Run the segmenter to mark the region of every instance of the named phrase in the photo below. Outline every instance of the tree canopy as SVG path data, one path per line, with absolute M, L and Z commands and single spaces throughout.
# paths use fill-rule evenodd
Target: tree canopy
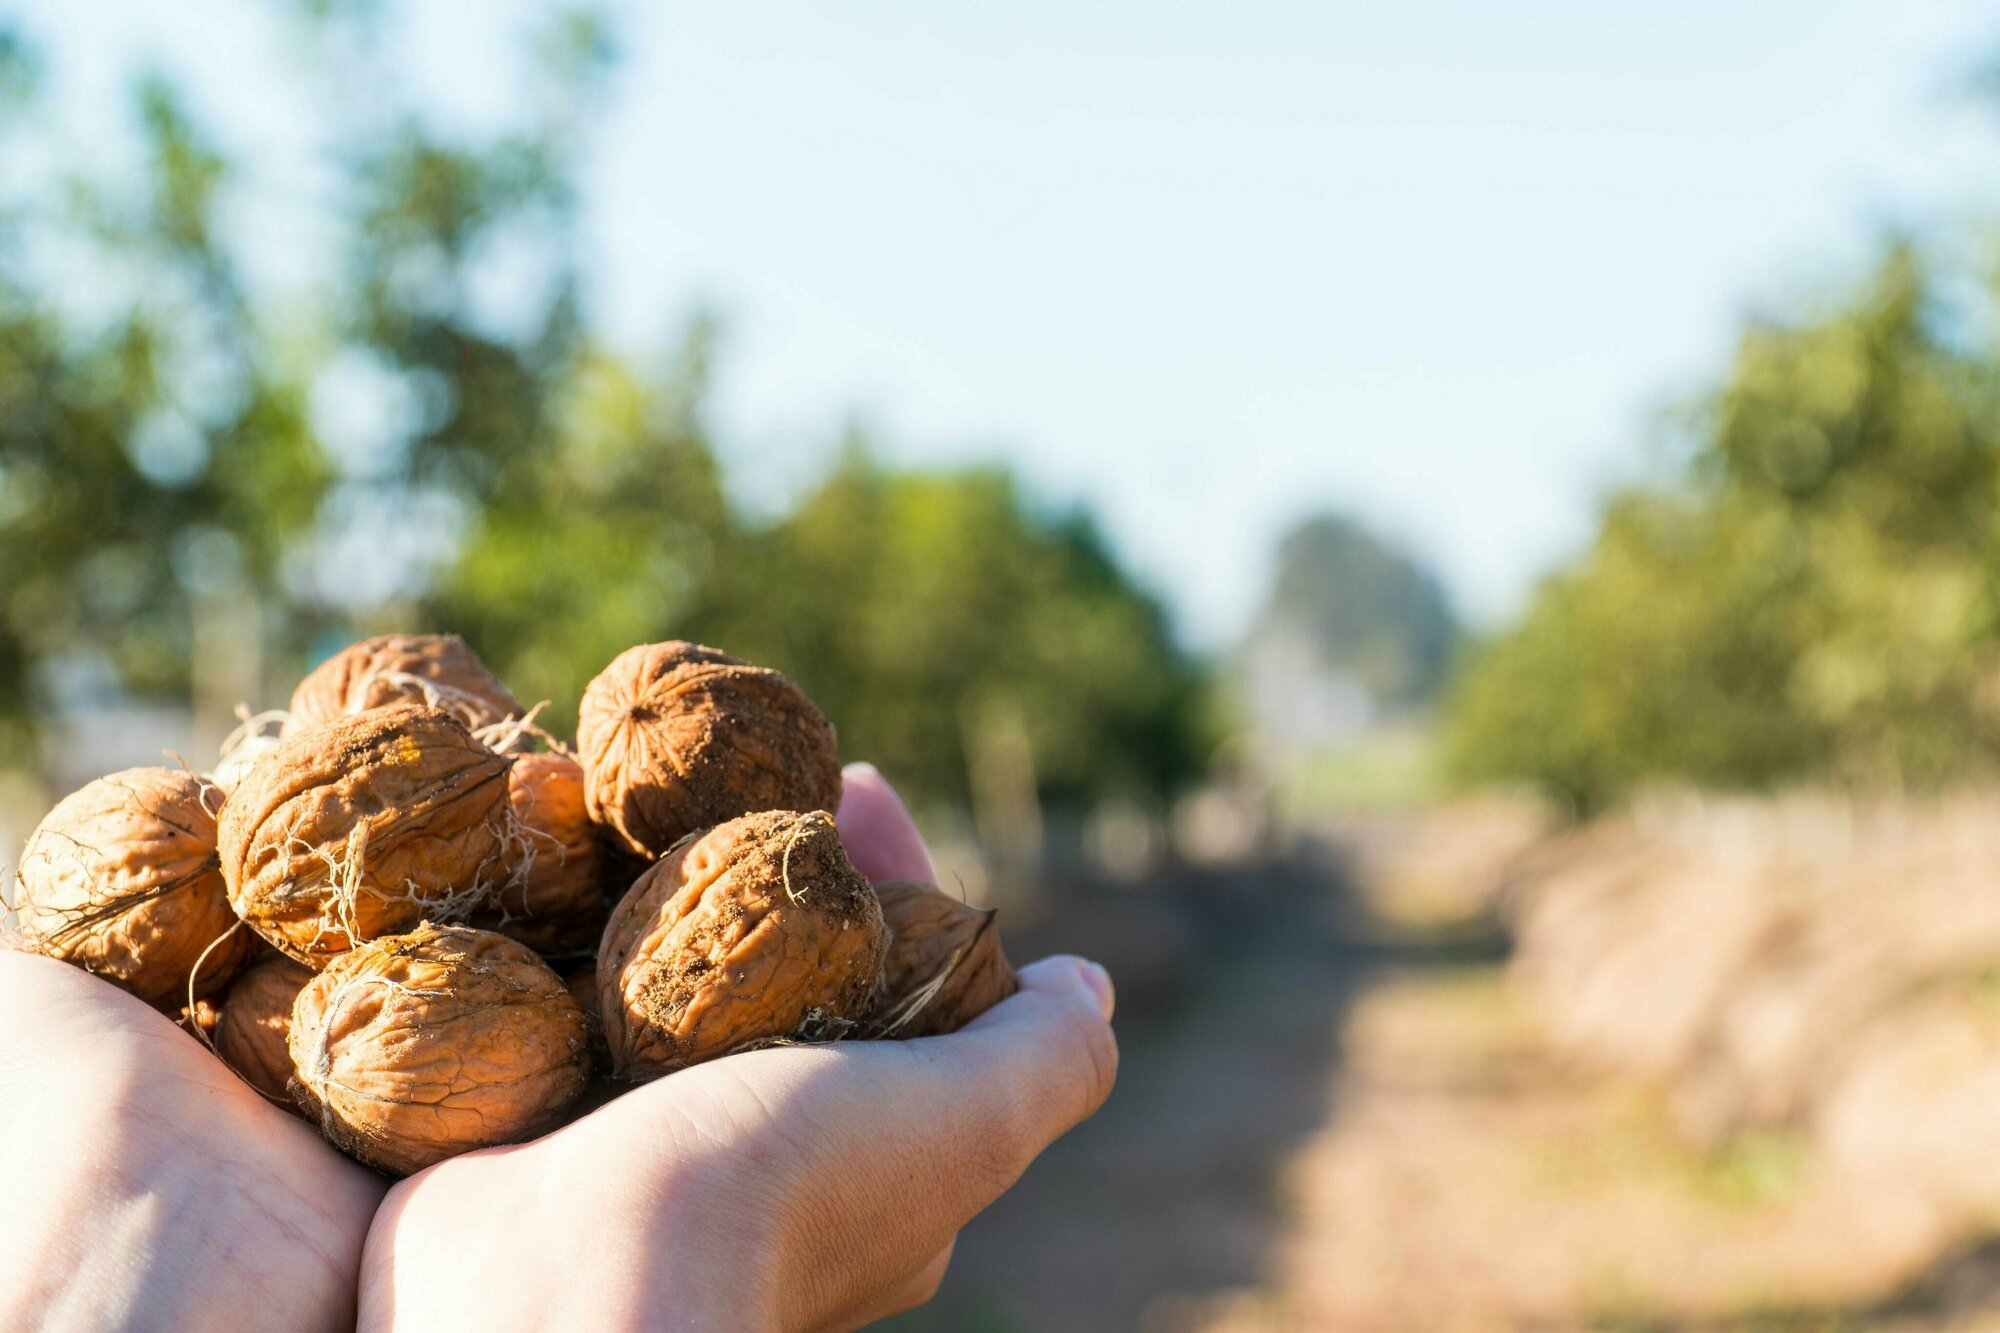
M 1967 288 L 1960 274 L 1929 271 L 1912 245 L 1896 245 L 1849 301 L 1819 319 L 1759 323 L 1744 332 L 1728 379 L 1702 406 L 1683 470 L 1671 485 L 1628 491 L 1611 501 L 1591 549 L 1543 585 L 1521 623 L 1485 646 L 1459 684 L 1451 710 L 1454 757 L 1463 776 L 1533 780 L 1589 808 L 1653 779 L 1749 787 L 1807 778 L 1876 786 L 1928 785 L 1992 772 L 2000 733 L 2000 412 L 2000 358 L 1969 332 L 1995 313 L 1991 292 L 1978 292 L 1970 309 L 1943 296 Z
M 1176 642 L 1162 605 L 1126 573 L 1085 514 L 1042 507 L 1002 468 L 904 472 L 852 450 L 798 503 L 772 520 L 731 505 L 727 445 L 712 438 L 705 406 L 716 329 L 697 317 L 661 355 L 637 363 L 591 325 L 576 170 L 592 111 L 616 62 L 615 32 L 590 13 L 561 13 L 525 37 L 537 60 L 515 121 L 483 131 L 442 127 L 383 67 L 378 6 L 284 5 L 304 67 L 340 62 L 342 78 L 301 80 L 334 141 L 327 211 L 315 224 L 328 276 L 308 292 L 274 295 L 247 279 L 235 209 L 267 184 L 224 152 L 163 73 L 137 77 L 128 110 L 146 167 L 141 179 L 59 151 L 30 34 L 0 31 L 0 162 L 42 161 L 0 203 L 0 764 L 34 764 L 41 723 L 120 699 L 227 708 L 208 664 L 221 657 L 252 664 L 246 688 L 275 703 L 314 659 L 361 633 L 422 627 L 463 633 L 526 700 L 548 698 L 556 726 L 567 725 L 584 683 L 621 648 L 654 638 L 693 636 L 793 672 L 839 725 L 848 754 L 869 757 L 934 800 L 965 796 L 969 751 L 999 715 L 1025 737 L 1045 797 L 1169 791 L 1204 763 L 1200 668 Z M 495 306 L 496 274 L 515 297 Z

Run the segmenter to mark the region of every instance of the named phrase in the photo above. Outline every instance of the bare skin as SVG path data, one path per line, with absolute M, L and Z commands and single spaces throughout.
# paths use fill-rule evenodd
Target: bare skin
M 1053 958 L 1023 970 L 1023 990 L 956 1035 L 914 1041 L 768 1050 L 696 1067 L 633 1091 L 541 1141 L 460 1156 L 393 1186 L 335 1153 L 307 1127 L 259 1098 L 157 1012 L 80 971 L 48 960 L 0 951 L 0 1163 L 0 1196 L 9 1199 L 10 1245 L 0 1247 L 0 1327 L 161 1329 L 260 1326 L 278 1328 L 524 1328 L 843 1329 L 922 1303 L 937 1289 L 957 1230 L 1016 1179 L 1044 1146 L 1101 1105 L 1116 1074 L 1111 988 L 1101 969 L 1076 958 Z M 838 820 L 855 864 L 872 878 L 933 878 L 928 854 L 901 804 L 872 768 L 852 767 Z
M 7 1243 L 0 1246 L 0 1327 L 50 1329 L 216 1329 L 242 1327 L 248 1311 L 258 1326 L 302 1330 L 352 1327 L 362 1242 L 387 1183 L 334 1151 L 311 1128 L 268 1103 L 160 1013 L 107 983 L 55 960 L 0 949 L 0 1149 L 0 1194 L 7 1199 Z

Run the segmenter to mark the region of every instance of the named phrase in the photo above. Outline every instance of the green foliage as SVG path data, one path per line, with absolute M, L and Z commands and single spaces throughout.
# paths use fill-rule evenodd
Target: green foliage
M 1990 769 L 1995 751 L 2000 651 L 1993 578 L 2000 565 L 2000 418 L 1993 412 L 1999 368 L 1988 353 L 1952 345 L 1922 270 L 1908 249 L 1896 248 L 1851 306 L 1818 323 L 1753 328 L 1744 337 L 1729 381 L 1711 403 L 1685 479 L 1675 490 L 1627 493 L 1610 504 L 1596 543 L 1574 566 L 1546 582 L 1520 626 L 1487 646 L 1460 683 L 1453 702 L 1453 755 L 1463 777 L 1531 779 L 1589 808 L 1654 778 L 1751 787 L 1813 775 L 1866 785 L 1934 784 Z
M 149 163 L 143 179 L 115 186 L 80 168 L 0 204 L 0 766 L 33 761 L 38 721 L 114 700 L 189 701 L 200 649 L 262 663 L 266 700 L 280 700 L 312 659 L 365 632 L 426 627 L 461 631 L 526 700 L 550 699 L 552 724 L 568 727 L 581 686 L 624 646 L 692 635 L 795 673 L 840 725 L 849 754 L 869 756 L 937 801 L 966 796 L 969 758 L 996 717 L 1019 719 L 1033 771 L 1050 797 L 1165 791 L 1203 761 L 1199 671 L 1175 645 L 1161 607 L 1122 572 L 1085 517 L 1039 515 L 1000 470 L 902 475 L 854 455 L 795 511 L 760 527 L 732 512 L 702 412 L 713 332 L 698 321 L 659 374 L 640 370 L 594 338 L 581 297 L 576 163 L 616 41 L 596 16 L 561 13 L 535 35 L 515 121 L 484 137 L 441 134 L 382 59 L 377 6 L 312 0 L 291 6 L 299 38 L 341 77 L 315 84 L 333 143 L 332 278 L 304 300 L 281 305 L 245 287 L 224 221 L 249 187 L 161 75 L 136 82 L 131 120 Z M 26 41 L 0 30 L 0 152 L 36 133 L 40 69 Z M 81 272 L 89 302 L 68 301 L 64 277 Z M 220 625 L 260 642 L 216 644 Z M 211 717 L 233 700 L 194 699 Z
M 690 623 L 694 633 L 792 673 L 837 723 L 845 752 L 873 758 L 915 791 L 964 800 L 982 733 L 993 726 L 1022 727 L 1042 791 L 1059 800 L 1113 792 L 1160 795 L 1199 772 L 1208 750 L 1200 675 L 1175 643 L 1158 603 L 1135 588 L 1117 566 L 1087 515 L 1041 516 L 1025 505 L 1009 475 L 996 469 L 944 474 L 890 473 L 853 446 L 836 472 L 786 518 L 766 530 L 745 533 L 716 571 L 710 598 Z
M 569 727 L 581 689 L 595 672 L 627 646 L 664 637 L 684 624 L 716 567 L 715 550 L 728 526 L 716 463 L 692 410 L 702 362 L 691 353 L 683 362 L 694 381 L 677 393 L 646 384 L 613 357 L 585 354 L 565 368 L 545 433 L 535 449 L 518 452 L 496 471 L 464 546 L 428 599 L 425 623 L 453 625 L 475 643 L 524 698 L 551 700 L 550 726 Z M 764 587 L 746 589 L 763 604 L 778 600 Z
M 305 425 L 302 387 L 279 366 L 241 294 L 233 262 L 215 243 L 212 215 L 227 170 L 165 83 L 152 77 L 137 87 L 136 118 L 149 161 L 146 177 L 123 195 L 71 181 L 64 213 L 37 217 L 17 203 L 0 228 L 17 239 L 67 228 L 101 260 L 122 257 L 146 275 L 132 299 L 111 317 L 85 329 L 38 290 L 21 245 L 0 247 L 0 571 L 0 758 L 19 761 L 32 751 L 31 717 L 47 711 L 73 683 L 106 671 L 138 694 L 159 695 L 186 689 L 195 623 L 204 599 L 267 597 L 277 584 L 280 557 L 309 525 L 330 473 Z M 12 69 L 30 63 L 18 38 L 8 38 L 0 62 Z M 297 635 L 298 619 L 280 614 L 267 627 L 279 642 Z M 0 77 L 25 103 L 30 80 Z M 1 121 L 19 136 L 29 117 Z

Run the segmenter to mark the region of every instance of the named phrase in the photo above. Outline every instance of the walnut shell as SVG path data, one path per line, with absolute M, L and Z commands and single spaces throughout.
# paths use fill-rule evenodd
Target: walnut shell
M 192 1006 L 184 1005 L 177 1011 L 175 1020 L 178 1027 L 205 1044 L 212 1044 L 213 1036 L 220 1021 L 220 1011 L 209 998 L 196 999 Z
M 309 672 L 296 689 L 280 736 L 287 739 L 313 726 L 339 717 L 398 703 L 425 704 L 446 710 L 473 730 L 519 716 L 523 710 L 513 696 L 459 637 L 452 635 L 397 635 L 378 636 L 349 646 Z
M 287 1043 L 296 996 L 315 975 L 309 968 L 280 956 L 271 956 L 243 970 L 227 993 L 219 1021 L 213 1029 L 214 1052 L 240 1077 L 263 1095 L 290 1110 L 294 1106 L 286 1089 L 293 1070 Z
M 135 768 L 93 781 L 57 804 L 28 839 L 17 872 L 19 929 L 26 947 L 89 970 L 156 1006 L 176 1010 L 187 1003 L 190 974 L 201 964 L 194 988 L 198 996 L 220 988 L 246 957 L 252 941 L 231 912 L 218 862 L 215 788 L 193 773 L 165 768 Z
M 596 964 L 593 960 L 565 977 L 565 987 L 578 1003 L 584 1015 L 594 1069 L 609 1069 L 609 1053 L 605 1044 Z
M 851 865 L 828 814 L 781 811 L 746 815 L 707 831 L 676 848 L 639 879 L 611 915 L 597 961 L 602 1014 L 614 1074 L 639 1081 L 745 1048 L 780 1040 L 822 1040 L 844 1035 L 869 1016 L 888 941 L 875 891 Z
M 516 829 L 506 848 L 507 874 L 491 904 L 472 914 L 471 924 L 501 932 L 547 955 L 562 957 L 592 952 L 600 938 L 608 907 L 600 888 L 602 854 L 597 836 L 585 810 L 582 768 L 572 757 L 558 753 L 530 753 L 513 758 L 507 786 Z
M 335 719 L 297 735 L 255 764 L 226 804 L 220 823 L 220 852 L 231 904 L 245 921 L 287 955 L 316 968 L 363 940 L 408 930 L 424 919 L 453 919 L 490 898 L 505 874 L 502 852 L 511 827 L 505 762 L 473 738 L 455 717 L 426 706 L 399 705 Z
M 892 939 L 885 964 L 883 998 L 869 1035 L 905 1039 L 954 1032 L 1019 989 L 1018 980 L 1002 949 L 993 911 L 972 908 L 933 886 L 915 881 L 888 881 L 875 886 Z
M 748 813 L 773 810 L 836 810 L 841 794 L 840 768 L 834 730 L 803 692 L 778 672 L 745 663 L 711 648 L 676 640 L 627 649 L 590 683 L 580 705 L 578 738 L 590 815 L 631 852 L 657 858 L 690 833 Z
M 465 1151 L 528 1139 L 555 1126 L 582 1092 L 588 1075 L 584 1016 L 559 977 L 526 946 L 490 931 L 426 923 L 408 934 L 371 941 L 337 960 L 305 986 L 296 1000 L 289 1040 L 293 1097 L 335 1146 L 380 1169 L 404 1175 Z

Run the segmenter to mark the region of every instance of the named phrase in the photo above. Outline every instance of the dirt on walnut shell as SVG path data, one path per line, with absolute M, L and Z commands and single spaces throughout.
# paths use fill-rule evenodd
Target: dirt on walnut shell
M 888 940 L 875 890 L 851 865 L 828 814 L 779 811 L 742 816 L 688 839 L 642 876 L 614 910 L 600 950 L 597 973 L 605 1035 L 615 1075 L 638 1081 L 764 1043 L 829 1039 L 854 1034 L 873 1008 Z

